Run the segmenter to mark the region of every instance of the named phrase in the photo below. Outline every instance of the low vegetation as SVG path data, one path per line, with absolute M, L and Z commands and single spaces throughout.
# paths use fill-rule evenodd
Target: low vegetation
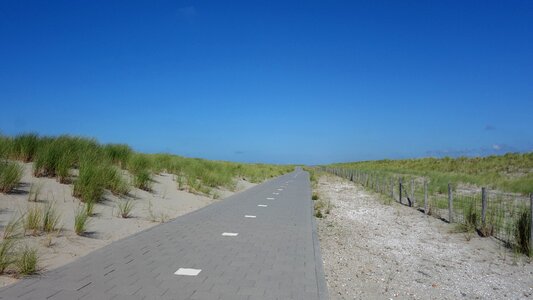
M 386 160 L 333 164 L 332 167 L 337 167 L 365 172 L 371 172 L 377 174 L 388 174 L 423 177 L 430 179 L 432 191 L 443 193 L 446 192 L 448 183 L 457 184 L 461 183 L 479 186 L 484 186 L 509 192 L 521 193 L 525 195 L 533 192 L 533 152 L 528 153 L 510 153 L 499 156 L 476 157 L 442 158 L 431 158 L 396 160 Z
M 89 220 L 88 210 L 87 207 L 83 207 L 78 208 L 75 214 L 74 219 L 74 232 L 78 235 L 83 235 L 86 233 Z
M 22 177 L 22 167 L 15 162 L 3 161 L 0 160 L 0 193 L 8 193 L 17 187 Z
M 118 212 L 120 217 L 124 218 L 128 218 L 131 217 L 131 214 L 135 204 L 132 199 L 126 199 L 124 200 L 119 200 L 117 203 Z
M 175 175 L 178 180 L 178 188 L 216 197 L 214 189 L 221 188 L 232 190 L 236 189 L 237 179 L 242 179 L 256 183 L 292 171 L 294 166 L 286 166 L 262 164 L 246 164 L 190 158 L 167 154 L 148 154 L 136 153 L 126 144 L 110 144 L 102 145 L 93 139 L 64 135 L 56 137 L 41 136 L 31 133 L 10 137 L 0 135 L 0 191 L 7 192 L 16 187 L 22 177 L 22 168 L 11 160 L 20 160 L 26 162 L 33 162 L 33 174 L 39 177 L 53 177 L 62 183 L 74 183 L 73 194 L 84 202 L 97 202 L 101 200 L 105 189 L 119 196 L 127 195 L 132 186 L 148 191 L 152 190 L 153 174 L 165 172 Z M 127 170 L 131 175 L 131 184 L 128 175 L 122 170 Z M 78 176 L 74 175 L 73 169 L 78 169 Z
M 37 273 L 38 263 L 39 257 L 38 259 L 37 249 L 25 246 L 20 250 L 20 252 L 15 263 L 17 268 L 18 273 L 21 275 L 31 275 Z
M 529 242 L 531 217 L 529 211 L 530 195 L 533 191 L 533 153 L 510 153 L 505 155 L 473 158 L 431 158 L 404 160 L 389 160 L 336 164 L 320 168 L 361 184 L 391 200 L 399 201 L 400 197 L 399 187 L 401 182 L 403 203 L 425 211 L 424 202 L 427 191 L 427 214 L 456 223 L 455 230 L 464 233 L 467 240 L 476 234 L 483 236 L 494 236 L 517 251 L 532 256 Z M 485 220 L 481 220 L 482 193 L 486 199 Z M 449 187 L 454 204 L 449 208 L 448 193 Z M 487 187 L 483 193 L 481 187 Z

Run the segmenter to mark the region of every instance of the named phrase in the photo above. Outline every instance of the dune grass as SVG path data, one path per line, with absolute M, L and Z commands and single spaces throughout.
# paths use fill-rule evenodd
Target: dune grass
M 89 219 L 88 210 L 86 206 L 81 206 L 76 210 L 74 220 L 74 230 L 77 235 L 83 235 L 86 233 L 89 221 Z
M 148 154 L 136 153 L 126 144 L 100 144 L 94 139 L 64 135 L 55 137 L 45 136 L 30 133 L 9 137 L 0 135 L 0 158 L 21 160 L 27 162 L 33 162 L 33 172 L 35 176 L 53 177 L 62 183 L 74 182 L 74 189 L 73 194 L 84 202 L 92 201 L 96 203 L 101 200 L 105 189 L 109 190 L 114 194 L 120 196 L 128 194 L 132 185 L 138 188 L 149 191 L 153 188 L 153 173 L 168 173 L 176 175 L 179 180 L 178 189 L 187 189 L 199 193 L 209 195 L 216 189 L 221 188 L 235 191 L 237 184 L 237 179 L 242 179 L 256 183 L 292 171 L 295 167 L 278 165 L 260 164 L 248 164 L 183 157 L 164 153 L 156 154 Z M 122 174 L 123 170 L 128 170 L 132 177 L 130 183 L 126 174 Z M 16 176 L 9 187 L 11 189 L 18 183 Z M 72 169 L 78 169 L 78 175 L 74 177 Z
M 39 206 L 35 204 L 28 207 L 28 209 L 25 215 L 24 224 L 24 230 L 26 234 L 29 231 L 31 231 L 31 234 L 35 236 L 39 234 L 41 228 L 43 213 L 43 211 L 40 206 Z
M 55 231 L 59 229 L 61 217 L 56 208 L 54 203 L 48 203 L 44 208 L 42 211 L 42 231 L 49 233 Z
M 20 238 L 21 232 L 22 227 L 23 229 L 24 215 L 20 216 L 16 214 L 13 214 L 11 218 L 8 222 L 4 227 L 3 238 L 4 240 Z
M 37 273 L 38 268 L 38 264 L 39 258 L 37 253 L 37 249 L 26 246 L 24 246 L 20 251 L 17 258 L 15 263 L 17 268 L 17 272 L 21 275 L 31 275 Z
M 118 212 L 120 217 L 125 218 L 130 218 L 131 216 L 132 211 L 135 205 L 134 201 L 131 199 L 127 199 L 123 200 L 119 200 L 117 203 Z
M 15 249 L 15 241 L 12 239 L 8 239 L 0 242 L 0 274 L 3 274 L 7 268 L 13 264 L 17 261 Z
M 513 232 L 515 239 L 517 248 L 520 252 L 529 256 L 533 256 L 533 249 L 530 248 L 531 217 L 530 210 L 528 207 L 524 207 L 519 210 L 518 217 L 515 221 Z
M 0 160 L 0 192 L 4 193 L 8 193 L 18 186 L 19 183 L 22 178 L 23 172 L 22 167 L 15 162 L 5 161 Z
M 333 164 L 332 167 L 338 167 L 377 174 L 412 176 L 429 178 L 431 191 L 438 193 L 445 193 L 448 183 L 456 184 L 463 183 L 479 186 L 484 186 L 502 191 L 520 193 L 525 195 L 533 192 L 533 175 L 531 171 L 533 167 L 533 153 L 509 153 L 504 155 L 483 157 L 435 158 L 410 159 L 402 160 L 386 160 Z
M 16 136 L 11 140 L 11 144 L 10 151 L 13 158 L 20 160 L 24 162 L 28 162 L 32 161 L 37 151 L 39 144 L 39 138 L 37 134 L 33 133 L 27 133 L 29 134 L 24 134 Z
M 121 168 L 126 168 L 127 165 L 130 159 L 133 154 L 133 150 L 128 145 L 122 144 L 108 144 L 104 146 L 104 151 L 113 164 L 117 165 Z

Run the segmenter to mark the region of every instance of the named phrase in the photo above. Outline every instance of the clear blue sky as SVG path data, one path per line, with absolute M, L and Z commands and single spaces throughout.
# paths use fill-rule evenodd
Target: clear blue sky
M 32 131 L 47 135 L 70 134 L 94 137 L 103 142 L 129 143 L 138 151 L 170 153 L 223 160 L 310 164 L 373 159 L 450 155 L 471 155 L 533 150 L 533 1 L 251 1 L 99 1 L 91 0 L 39 1 L 5 0 L 0 2 L 0 132 L 10 134 Z

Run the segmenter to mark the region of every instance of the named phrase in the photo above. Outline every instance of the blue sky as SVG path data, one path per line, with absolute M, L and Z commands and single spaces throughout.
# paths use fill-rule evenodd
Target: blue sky
M 478 155 L 533 150 L 533 1 L 527 1 L 130 1 L 35 1 L 0 1 L 0 131 L 5 134 L 33 131 L 45 135 L 70 134 L 94 137 L 103 142 L 129 143 L 138 151 L 167 152 L 188 156 L 249 162 L 296 163 L 310 164 L 375 159 L 452 155 Z

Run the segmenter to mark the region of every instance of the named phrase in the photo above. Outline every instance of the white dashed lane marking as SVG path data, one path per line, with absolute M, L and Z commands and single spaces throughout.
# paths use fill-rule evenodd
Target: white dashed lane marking
M 275 200 L 275 198 L 269 197 L 270 198 L 265 198 L 268 200 Z
M 180 268 L 173 274 L 177 275 L 190 276 L 196 276 L 203 270 L 199 269 L 185 268 Z
M 268 205 L 263 204 L 259 204 L 258 207 L 267 207 Z
M 245 215 L 245 218 L 256 218 L 256 216 L 254 215 Z
M 223 235 L 221 236 L 229 236 L 231 237 L 238 236 L 238 233 L 225 232 L 221 234 Z

